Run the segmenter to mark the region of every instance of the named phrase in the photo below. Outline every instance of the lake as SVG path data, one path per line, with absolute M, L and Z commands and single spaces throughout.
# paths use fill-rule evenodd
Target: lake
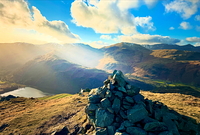
M 35 98 L 42 97 L 49 95 L 50 95 L 50 94 L 42 92 L 43 91 L 34 88 L 28 87 L 24 87 L 26 88 L 21 88 L 8 92 L 1 94 L 0 96 L 6 96 L 10 95 L 29 98 L 31 97 Z

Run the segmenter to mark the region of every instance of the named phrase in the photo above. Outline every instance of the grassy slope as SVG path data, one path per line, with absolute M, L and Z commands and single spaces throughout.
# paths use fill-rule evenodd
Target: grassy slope
M 5 135 L 10 133 L 27 135 L 47 133 L 52 133 L 57 130 L 65 126 L 72 132 L 78 129 L 86 124 L 86 116 L 84 112 L 84 108 L 87 103 L 87 92 L 85 96 L 74 95 L 70 96 L 67 94 L 62 94 L 36 99 L 32 99 L 20 98 L 9 101 L 0 102 L 0 126 L 3 124 L 8 124 L 9 126 L 4 129 L 0 134 Z M 145 98 L 151 99 L 151 100 L 163 102 L 167 106 L 181 114 L 188 116 L 194 119 L 200 123 L 200 99 L 193 96 L 174 93 L 167 93 L 163 94 L 144 91 L 140 93 L 145 96 Z

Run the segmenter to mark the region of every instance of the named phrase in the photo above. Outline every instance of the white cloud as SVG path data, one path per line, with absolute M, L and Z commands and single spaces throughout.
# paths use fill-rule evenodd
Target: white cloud
M 174 30 L 175 28 L 174 27 L 170 27 L 169 30 Z
M 138 33 L 136 27 L 142 27 L 148 30 L 154 30 L 153 22 L 151 22 L 152 18 L 150 16 L 144 17 L 136 17 L 127 11 L 131 8 L 135 8 L 139 6 L 138 5 L 139 0 L 130 1 L 118 0 L 101 0 L 94 6 L 87 5 L 84 1 L 80 0 L 77 0 L 72 3 L 71 10 L 71 14 L 73 18 L 73 21 L 76 25 L 90 28 L 94 29 L 96 33 L 118 33 L 129 34 L 134 34 Z
M 200 15 L 196 15 L 195 18 L 196 21 L 200 21 Z
M 144 2 L 145 2 L 147 6 L 151 8 L 151 7 L 155 6 L 158 1 L 159 0 L 144 0 Z
M 32 9 L 29 9 L 29 8 L 26 1 L 22 0 L 16 0 L 12 1 L 5 0 L 1 1 L 0 2 L 0 30 L 5 32 L 1 32 L 0 35 L 1 37 L 0 42 L 27 42 L 36 43 L 57 42 L 61 43 L 70 42 L 75 42 L 80 39 L 77 35 L 71 33 L 68 27 L 64 22 L 60 21 L 48 21 L 40 12 L 36 7 L 32 7 Z M 12 11 L 11 9 L 12 6 Z
M 153 32 L 156 28 L 154 26 L 153 22 L 151 22 L 152 18 L 151 16 L 146 16 L 148 17 L 135 17 L 134 22 L 135 20 L 135 25 L 138 26 L 145 28 L 149 30 L 153 30 Z
M 143 34 L 135 34 L 137 35 L 127 36 L 120 36 L 118 37 L 121 42 L 129 42 L 141 44 L 151 44 L 149 45 L 162 43 L 169 44 L 174 44 L 180 42 L 180 40 L 179 39 L 175 39 L 168 36 L 155 35 Z
M 192 27 L 189 22 L 181 22 L 179 28 L 182 29 L 186 30 L 191 29 L 192 29 Z
M 101 34 L 100 39 L 111 40 L 113 38 L 109 35 L 102 35 Z
M 193 45 L 195 46 L 200 46 L 200 42 L 199 42 L 195 44 Z
M 167 13 L 172 12 L 176 12 L 181 15 L 181 16 L 183 19 L 187 19 L 189 18 L 197 12 L 199 7 L 200 7 L 200 1 L 198 0 L 172 0 L 174 1 L 170 1 L 170 3 L 164 4 L 165 8 L 165 10 Z
M 190 37 L 186 38 L 187 41 L 192 42 L 200 42 L 200 37 Z
M 95 48 L 101 48 L 105 46 L 109 46 L 111 44 L 101 41 L 95 41 L 91 42 L 88 42 L 84 44 L 89 44 L 91 46 Z

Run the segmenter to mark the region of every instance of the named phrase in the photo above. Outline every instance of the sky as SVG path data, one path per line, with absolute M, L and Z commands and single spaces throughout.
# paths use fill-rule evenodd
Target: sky
M 25 42 L 34 44 L 55 43 L 63 44 L 66 43 L 85 43 L 97 48 L 121 42 L 127 42 L 150 45 L 163 43 L 166 44 L 176 44 L 180 45 L 191 44 L 196 46 L 200 46 L 200 0 L 0 0 L 0 43 Z

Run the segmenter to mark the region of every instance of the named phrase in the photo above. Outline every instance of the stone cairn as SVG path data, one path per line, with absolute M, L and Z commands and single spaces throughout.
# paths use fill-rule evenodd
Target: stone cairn
M 139 93 L 140 89 L 129 84 L 126 80 L 122 72 L 118 70 L 115 70 L 112 75 L 108 77 L 108 79 L 104 81 L 104 86 L 96 89 L 91 90 L 88 97 L 89 103 L 86 107 L 85 111 L 90 122 L 95 128 L 95 135 L 198 135 L 198 125 L 192 121 L 188 120 L 189 118 L 181 115 L 167 108 L 168 107 L 159 102 L 154 102 L 150 100 L 146 99 Z

